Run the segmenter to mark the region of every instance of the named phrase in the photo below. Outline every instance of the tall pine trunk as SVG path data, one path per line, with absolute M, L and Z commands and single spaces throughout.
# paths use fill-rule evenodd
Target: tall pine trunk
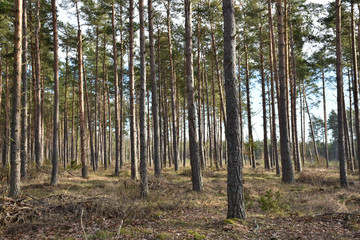
M 143 0 L 139 0 L 139 11 L 140 33 L 140 90 L 139 109 L 140 113 L 139 114 L 140 120 L 139 118 L 140 132 L 140 175 L 141 179 L 140 186 L 140 193 L 141 197 L 146 197 L 149 191 L 147 174 L 146 143 L 145 112 L 145 105 L 146 83 L 146 74 L 145 51 L 145 33 L 144 10 L 144 4 Z
M 348 181 L 347 176 L 345 155 L 344 136 L 344 115 L 343 94 L 344 94 L 343 89 L 342 59 L 341 38 L 342 25 L 341 27 L 341 0 L 336 0 L 336 42 L 336 69 L 337 91 L 337 96 L 338 118 L 338 152 L 340 179 L 340 185 L 343 187 L 348 187 Z
M 154 42 L 153 16 L 152 0 L 148 0 L 148 16 L 149 38 L 150 62 L 150 74 L 152 89 L 152 111 L 153 133 L 153 142 L 154 170 L 156 178 L 161 176 L 161 169 L 159 144 L 159 116 L 157 96 L 158 87 L 156 77 L 155 51 Z
M 190 150 L 190 158 L 192 177 L 193 191 L 202 191 L 203 187 L 199 156 L 198 142 L 197 140 L 195 115 L 194 94 L 194 79 L 193 75 L 192 42 L 192 21 L 191 23 L 192 15 L 192 9 L 190 0 L 185 0 L 185 53 L 186 81 L 187 87 L 188 109 L 188 115 Z
M 225 83 L 227 113 L 226 132 L 227 143 L 228 165 L 227 190 L 228 196 L 228 205 L 227 218 L 237 218 L 244 219 L 246 216 L 244 202 L 244 195 L 242 179 L 242 168 L 240 152 L 239 114 L 238 101 L 238 97 L 236 89 L 237 85 L 236 74 L 236 65 L 235 48 L 236 44 L 235 37 L 235 27 L 234 4 L 233 0 L 223 0 L 224 33 L 224 61 Z
M 285 62 L 285 46 L 284 37 L 283 16 L 282 5 L 281 0 L 276 0 L 277 12 L 278 34 L 278 39 L 279 69 L 279 93 L 280 93 L 278 105 L 279 111 L 280 143 L 281 156 L 282 168 L 282 181 L 286 183 L 294 183 L 294 177 L 292 164 L 289 146 L 288 120 L 287 111 L 287 107 L 286 96 L 287 98 L 286 89 Z
M 28 154 L 27 133 L 28 123 L 27 119 L 28 113 L 28 89 L 27 66 L 27 53 L 28 49 L 27 24 L 27 0 L 23 0 L 23 19 L 22 32 L 23 36 L 22 41 L 22 70 L 21 75 L 22 83 L 21 108 L 22 106 L 21 115 L 21 151 L 20 155 L 21 159 L 21 179 L 24 180 L 26 179 L 27 170 Z M 0 78 L 0 83 L 2 86 L 2 82 Z M 1 66 L 0 68 L 0 75 L 1 73 Z M 0 93 L 1 95 L 1 88 Z M 0 102 L 1 105 L 1 99 Z
M 78 69 L 79 91 L 79 104 L 80 126 L 80 148 L 81 153 L 80 156 L 82 168 L 82 177 L 86 179 L 88 175 L 87 170 L 85 158 L 85 125 L 84 104 L 84 100 L 83 79 L 83 69 L 82 65 L 83 61 L 82 48 L 82 36 L 80 26 L 79 13 L 78 6 L 78 2 L 76 2 L 76 7 L 78 26 Z
M 52 161 L 52 166 L 51 185 L 56 187 L 58 180 L 58 163 L 59 147 L 58 143 L 59 133 L 59 77 L 58 54 L 58 40 L 57 23 L 57 19 L 56 0 L 51 0 L 52 10 L 52 15 L 53 35 L 54 57 L 54 102 L 53 125 L 53 138 Z
M 14 198 L 18 196 L 20 192 L 20 133 L 21 129 L 20 118 L 20 111 L 21 89 L 21 52 L 22 30 L 23 0 L 15 0 L 15 13 L 14 28 L 14 64 L 13 73 L 12 96 L 11 131 L 10 156 L 10 163 L 11 167 L 10 174 L 10 187 L 9 196 Z
M 260 30 L 260 62 L 261 74 L 262 92 L 262 96 L 263 116 L 263 125 L 264 137 L 263 141 L 264 147 L 264 166 L 266 169 L 270 169 L 270 165 L 268 152 L 268 148 L 267 129 L 267 125 L 266 106 L 266 101 L 265 82 L 264 64 L 263 49 L 263 44 L 262 29 L 262 25 L 261 23 Z
M 133 179 L 137 179 L 137 161 L 136 157 L 135 128 L 135 114 L 134 91 L 134 37 L 133 14 L 133 0 L 130 0 L 129 3 L 129 77 L 130 99 L 130 130 L 131 152 L 131 178 Z

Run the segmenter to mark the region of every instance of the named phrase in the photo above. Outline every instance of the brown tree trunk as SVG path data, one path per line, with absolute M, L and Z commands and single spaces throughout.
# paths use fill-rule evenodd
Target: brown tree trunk
M 10 187 L 9 196 L 13 198 L 17 197 L 20 192 L 20 133 L 21 129 L 20 118 L 20 111 L 21 89 L 21 53 L 22 29 L 23 1 L 19 0 L 15 0 L 15 4 L 14 37 L 14 62 L 12 92 L 11 134 L 10 155 Z
M 104 169 L 107 169 L 108 158 L 107 153 L 107 133 L 106 114 L 107 116 L 106 107 L 107 102 L 106 99 L 106 38 L 105 33 L 104 31 L 103 40 L 103 51 L 104 49 L 103 56 L 103 77 L 102 82 L 103 84 L 102 89 L 103 93 L 102 100 L 102 134 L 103 140 L 102 138 L 103 153 L 102 151 L 103 159 Z
M 336 10 L 336 68 L 337 90 L 337 95 L 338 117 L 338 151 L 340 179 L 340 185 L 343 187 L 348 187 L 348 183 L 346 167 L 344 139 L 344 115 L 343 94 L 344 94 L 343 90 L 342 63 L 341 34 L 342 29 L 341 24 L 341 0 L 336 0 L 336 6 L 335 4 Z
M 176 118 L 177 120 L 176 113 L 175 97 L 176 95 L 176 87 L 175 76 L 173 59 L 172 50 L 171 30 L 170 13 L 170 0 L 168 0 L 168 3 L 166 7 L 167 13 L 167 25 L 168 37 L 169 59 L 170 65 L 171 87 L 171 95 L 172 117 L 172 126 L 173 144 L 172 142 L 173 148 L 173 159 L 175 170 L 176 171 L 178 171 L 178 158 L 177 129 Z
M 95 114 L 94 112 L 95 118 L 95 130 L 94 134 L 95 148 L 95 172 L 98 168 L 99 158 L 99 141 L 98 126 L 98 114 L 99 116 L 101 111 L 100 109 L 98 101 L 99 86 L 98 81 L 98 65 L 99 45 L 99 28 L 97 24 L 96 26 L 96 39 L 95 58 L 95 105 Z M 99 128 L 100 130 L 100 125 Z
M 300 158 L 299 145 L 298 139 L 297 122 L 296 103 L 296 99 L 297 87 L 296 89 L 297 81 L 296 69 L 295 54 L 294 45 L 293 34 L 292 25 L 290 21 L 290 36 L 291 46 L 292 68 L 292 80 L 290 85 L 291 89 L 292 96 L 291 97 L 291 106 L 292 124 L 293 150 L 293 154 L 295 165 L 295 169 L 299 172 L 303 171 L 302 170 Z M 289 6 L 291 10 L 291 5 L 289 5 Z
M 194 93 L 193 67 L 192 50 L 192 21 L 191 23 L 192 15 L 192 9 L 190 0 L 185 0 L 185 57 L 186 75 L 188 106 L 188 118 L 189 130 L 190 152 L 190 158 L 192 177 L 192 183 L 194 191 L 202 191 L 203 188 L 201 171 L 199 157 L 198 141 L 197 140 L 195 116 Z
M 118 80 L 117 53 L 116 40 L 115 19 L 115 3 L 113 0 L 112 7 L 112 25 L 113 45 L 113 51 L 114 71 L 115 91 L 115 104 L 114 102 L 115 108 L 115 175 L 119 175 L 120 171 L 119 156 L 120 151 L 119 150 L 119 124 L 120 120 L 119 111 L 118 106 L 119 108 L 119 102 L 118 98 L 119 98 L 118 84 L 119 78 Z
M 273 23 L 271 5 L 271 0 L 268 0 L 268 8 L 269 30 L 269 39 L 272 39 L 271 40 L 269 44 L 269 59 L 270 63 L 271 83 L 271 102 L 272 116 L 273 116 L 271 124 L 272 124 L 271 140 L 272 152 L 273 157 L 275 160 L 276 170 L 276 174 L 280 176 L 280 170 L 278 153 L 277 146 L 276 122 L 275 103 L 275 92 L 274 81 L 276 86 L 277 85 L 278 79 L 278 74 L 276 64 L 276 59 L 275 40 L 274 36 Z M 278 97 L 278 92 L 277 95 Z
M 260 61 L 262 89 L 262 95 L 263 115 L 263 125 L 264 137 L 263 141 L 264 147 L 264 166 L 266 169 L 270 169 L 270 165 L 268 151 L 267 126 L 266 106 L 266 101 L 265 82 L 264 64 L 263 47 L 262 27 L 262 23 L 260 29 Z
M 159 116 L 157 96 L 158 87 L 156 77 L 155 49 L 154 44 L 154 40 L 153 17 L 153 13 L 152 0 L 148 0 L 148 15 L 149 37 L 150 63 L 150 75 L 152 87 L 152 112 L 153 134 L 153 146 L 154 168 L 155 176 L 160 178 L 161 174 L 161 165 L 159 145 Z
M 149 191 L 148 183 L 147 170 L 147 163 L 146 159 L 147 157 L 146 144 L 145 113 L 145 105 L 146 83 L 146 75 L 145 52 L 145 33 L 144 10 L 144 4 L 143 0 L 139 0 L 139 11 L 140 33 L 140 93 L 139 106 L 140 114 L 139 112 L 140 118 L 139 120 L 140 124 L 140 175 L 141 179 L 140 186 L 140 194 L 143 198 L 147 196 Z
M 217 149 L 218 149 L 217 144 L 217 139 L 216 134 L 217 130 L 216 115 L 216 109 L 215 92 L 215 88 L 214 69 L 214 57 L 212 57 L 212 66 L 211 64 L 212 69 L 211 73 L 212 81 L 212 92 L 213 114 L 213 140 L 214 138 L 213 144 L 214 148 L 213 146 L 214 151 L 213 156 L 216 168 L 216 170 L 219 170 L 219 161 Z
M 79 104 L 80 126 L 80 130 L 81 158 L 82 172 L 82 176 L 83 178 L 87 178 L 88 176 L 86 164 L 85 159 L 85 126 L 84 105 L 84 100 L 83 79 L 83 71 L 82 64 L 83 60 L 82 49 L 82 38 L 80 26 L 79 17 L 78 2 L 76 2 L 78 26 L 78 68 L 79 90 Z
M 131 152 L 131 178 L 133 179 L 137 179 L 137 161 L 136 157 L 135 128 L 135 115 L 134 92 L 134 38 L 133 15 L 133 0 L 130 0 L 129 3 L 129 77 L 130 99 L 130 130 Z
M 27 26 L 27 0 L 23 0 L 23 18 L 22 33 L 24 37 L 22 39 L 22 65 L 21 80 L 22 78 L 21 103 L 21 145 L 20 155 L 21 161 L 21 179 L 24 180 L 26 179 L 28 156 L 27 132 L 28 124 L 27 118 L 28 114 L 28 89 L 27 66 L 27 53 L 28 49 Z M 2 81 L 0 78 L 0 85 L 2 85 Z M 0 75 L 1 73 L 1 66 L 0 68 Z M 1 98 L 0 100 L 0 106 L 1 104 Z M 1 88 L 0 93 L 1 95 Z
M 59 133 L 59 77 L 58 54 L 58 42 L 57 21 L 57 17 L 56 0 L 51 0 L 52 10 L 52 15 L 53 35 L 54 57 L 54 101 L 53 124 L 53 138 L 52 161 L 52 172 L 50 185 L 56 186 L 58 182 L 58 159 L 59 147 L 58 143 Z
M 246 87 L 247 107 L 248 125 L 249 143 L 248 152 L 250 160 L 250 165 L 251 163 L 252 168 L 256 168 L 255 158 L 254 151 L 254 147 L 252 129 L 252 125 L 251 110 L 250 91 L 250 79 L 249 74 L 248 57 L 246 39 L 244 44 L 245 50 L 245 68 L 246 74 L 245 72 L 246 78 Z
M 40 76 L 41 69 L 40 54 L 39 44 L 40 22 L 40 0 L 37 0 L 36 13 L 37 23 L 37 27 L 35 31 L 35 70 L 36 74 L 35 93 L 36 102 L 35 105 L 35 160 L 38 167 L 41 166 L 43 160 L 42 157 L 43 148 L 41 138 L 42 140 L 41 125 L 42 121 L 41 102 L 41 81 Z
M 4 126 L 4 139 L 2 157 L 2 164 L 3 168 L 7 168 L 8 163 L 9 145 L 10 147 L 9 140 L 9 135 L 10 121 L 9 123 L 10 115 L 10 95 L 9 76 L 8 57 L 6 57 L 5 63 L 5 105 Z M 6 56 L 8 55 L 8 46 L 6 49 Z
M 285 65 L 284 46 L 285 48 L 284 37 L 283 18 L 282 5 L 281 0 L 277 0 L 276 4 L 277 8 L 278 36 L 279 67 L 279 91 L 280 93 L 278 105 L 279 109 L 279 117 L 280 139 L 281 160 L 282 164 L 282 181 L 286 183 L 294 183 L 294 177 L 292 164 L 289 146 L 288 119 L 287 113 L 286 92 L 286 86 Z
M 236 44 L 235 37 L 235 29 L 234 2 L 231 0 L 223 0 L 224 33 L 224 61 L 225 83 L 227 114 L 226 131 L 227 144 L 228 164 L 227 191 L 228 195 L 228 205 L 227 218 L 237 218 L 244 219 L 246 216 L 244 202 L 244 195 L 242 179 L 242 167 L 240 153 L 239 115 L 239 103 L 236 88 L 237 84 L 236 75 L 236 65 L 235 48 Z
M 201 71 L 201 63 L 200 54 L 201 50 L 200 46 L 201 42 L 201 33 L 200 29 L 201 25 L 201 17 L 199 13 L 197 21 L 197 71 L 198 91 L 198 105 L 197 109 L 198 121 L 198 125 L 199 145 L 199 152 L 201 168 L 204 169 L 205 165 L 204 160 L 203 150 L 203 146 L 202 135 L 203 135 L 202 128 L 201 123 L 202 125 L 201 107 L 202 103 L 201 101 L 202 93 L 201 84 L 202 86 Z M 199 2 L 199 9 L 201 6 L 201 0 Z

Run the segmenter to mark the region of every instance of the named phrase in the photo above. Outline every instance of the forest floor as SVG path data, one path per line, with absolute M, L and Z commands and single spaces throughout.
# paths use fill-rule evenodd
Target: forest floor
M 336 169 L 305 168 L 302 174 L 296 174 L 296 184 L 284 184 L 274 171 L 265 171 L 261 166 L 257 169 L 244 168 L 245 201 L 247 216 L 246 220 L 234 219 L 226 219 L 227 206 L 226 183 L 226 168 L 219 171 L 208 169 L 203 172 L 204 192 L 191 191 L 190 168 L 180 169 L 178 173 L 169 168 L 163 169 L 161 179 L 156 179 L 153 175 L 153 170 L 149 168 L 149 181 L 150 193 L 146 199 L 139 199 L 139 181 L 131 180 L 129 171 L 125 170 L 117 177 L 109 170 L 100 170 L 95 173 L 89 171 L 89 179 L 80 178 L 80 170 L 60 170 L 59 186 L 50 186 L 50 167 L 43 167 L 41 171 L 31 170 L 28 179 L 22 186 L 22 194 L 16 201 L 7 197 L 8 185 L 4 176 L 0 182 L 0 239 L 178 239 L 360 239 L 360 183 L 357 175 L 349 174 L 350 187 L 346 190 L 339 187 L 338 173 Z

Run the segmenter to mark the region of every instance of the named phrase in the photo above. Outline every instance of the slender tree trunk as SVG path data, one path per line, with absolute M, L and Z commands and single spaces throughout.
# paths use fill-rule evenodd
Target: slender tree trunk
M 298 172 L 302 172 L 302 167 L 301 165 L 299 148 L 298 135 L 296 106 L 297 80 L 296 70 L 295 53 L 294 46 L 293 31 L 292 24 L 291 22 L 289 23 L 290 31 L 291 50 L 292 64 L 292 84 L 290 84 L 292 95 L 291 109 L 292 113 L 292 118 L 293 146 L 294 152 L 293 154 L 295 162 L 295 167 Z M 290 11 L 291 15 L 292 13 L 291 0 L 289 5 Z
M 148 15 L 149 37 L 150 61 L 150 75 L 152 87 L 152 106 L 153 140 L 154 171 L 156 177 L 161 177 L 161 165 L 159 145 L 159 113 L 158 108 L 157 93 L 158 87 L 156 79 L 156 72 L 155 53 L 154 40 L 153 17 L 153 13 L 152 0 L 148 0 Z
M 202 101 L 201 103 L 202 91 L 201 86 L 202 82 L 201 75 L 201 64 L 200 53 L 201 47 L 200 49 L 201 39 L 201 33 L 200 29 L 201 25 L 201 18 L 199 13 L 197 21 L 197 71 L 198 91 L 198 106 L 197 110 L 198 118 L 198 125 L 199 145 L 199 151 L 201 167 L 203 170 L 205 166 L 204 160 L 203 149 L 203 145 L 202 136 L 203 134 L 201 125 L 202 123 L 201 113 L 201 109 Z M 199 2 L 199 9 L 201 5 L 201 0 Z
M 239 122 L 240 130 L 240 154 L 242 167 L 244 164 L 244 150 L 243 131 L 243 119 L 242 110 L 243 112 L 242 103 L 242 95 L 241 76 L 241 64 L 240 53 L 238 53 L 238 85 L 239 111 L 239 118 L 240 124 Z
M 41 166 L 43 160 L 42 157 L 43 148 L 41 140 L 41 124 L 42 120 L 41 109 L 41 90 L 40 81 L 41 83 L 40 74 L 41 70 L 40 53 L 39 44 L 40 22 L 40 0 L 37 0 L 36 13 L 37 23 L 37 27 L 35 31 L 35 70 L 36 74 L 35 93 L 36 102 L 35 109 L 35 116 L 36 120 L 35 127 L 35 160 L 38 167 Z
M 184 107 L 183 114 L 184 112 L 183 117 L 183 165 L 185 168 L 186 164 L 186 109 L 185 111 L 186 107 L 186 97 L 184 97 L 184 104 L 183 102 Z
M 338 117 L 338 154 L 340 174 L 340 185 L 343 187 L 348 187 L 348 182 L 346 169 L 346 165 L 344 143 L 344 118 L 343 113 L 344 115 L 343 94 L 343 87 L 342 66 L 342 62 L 341 35 L 342 28 L 341 23 L 341 0 L 336 0 L 336 59 L 336 68 L 337 90 L 337 95 Z
M 119 143 L 119 153 L 120 169 L 122 168 L 123 164 L 123 127 L 124 123 L 123 118 L 123 23 L 122 14 L 123 6 L 121 2 L 120 4 L 120 22 L 119 20 L 120 28 L 120 114 L 119 112 L 120 116 Z
M 203 71 L 205 83 L 206 95 L 206 106 L 207 112 L 206 110 L 207 116 L 207 123 L 209 142 L 209 153 L 210 165 L 212 168 L 213 157 L 214 159 L 213 153 L 213 149 L 212 141 L 213 143 L 212 136 L 212 129 L 210 113 L 209 94 L 208 77 L 207 79 L 206 64 L 204 59 L 203 62 Z
M 146 157 L 147 159 L 146 142 L 145 115 L 145 105 L 146 83 L 146 75 L 145 52 L 145 33 L 144 10 L 144 4 L 143 0 L 139 0 L 139 11 L 140 33 L 140 97 L 139 101 L 140 119 L 139 118 L 140 124 L 140 174 L 141 178 L 140 187 L 140 193 L 141 197 L 147 197 L 149 190 L 148 184 L 147 169 L 147 164 Z
M 276 4 L 277 8 L 278 32 L 278 41 L 279 63 L 279 87 L 280 95 L 278 104 L 279 108 L 279 117 L 280 139 L 281 160 L 282 164 L 282 178 L 283 182 L 288 183 L 294 183 L 294 177 L 292 164 L 289 146 L 288 119 L 287 115 L 286 92 L 286 85 L 285 66 L 284 45 L 285 47 L 284 38 L 283 18 L 282 5 L 281 0 L 277 0 Z
M 251 109 L 250 90 L 250 79 L 249 74 L 248 57 L 246 39 L 244 44 L 245 50 L 245 68 L 246 74 L 245 72 L 246 78 L 246 88 L 247 106 L 248 126 L 249 142 L 249 146 L 248 151 L 250 159 L 250 163 L 252 167 L 252 168 L 256 168 L 255 158 L 254 151 L 254 147 L 252 130 L 252 126 Z
M 107 116 L 106 109 L 106 102 L 107 104 L 106 97 L 106 40 L 105 33 L 104 31 L 103 42 L 103 46 L 104 50 L 103 55 L 103 77 L 102 82 L 103 84 L 102 89 L 103 87 L 102 105 L 103 112 L 102 117 L 102 124 L 103 140 L 102 144 L 103 148 L 103 159 L 104 169 L 107 169 L 108 158 L 107 153 L 107 133 L 106 114 Z
M 271 141 L 272 149 L 272 153 L 273 157 L 275 160 L 276 170 L 276 174 L 280 176 L 280 170 L 278 153 L 277 146 L 276 122 L 275 103 L 275 92 L 274 81 L 276 86 L 277 85 L 278 79 L 278 74 L 276 64 L 275 38 L 274 37 L 273 23 L 271 5 L 271 0 L 268 0 L 268 8 L 269 30 L 269 39 L 271 39 L 269 46 L 270 71 L 271 75 L 271 102 L 272 116 L 273 116 L 271 124 L 272 124 L 272 133 L 271 131 L 272 137 L 272 143 Z
M 91 162 L 94 173 L 96 170 L 96 166 L 94 148 L 93 139 L 93 135 L 92 128 L 93 130 L 92 121 L 92 115 L 89 103 L 88 91 L 86 77 L 86 73 L 84 79 L 85 94 L 86 108 L 87 108 L 88 124 L 89 134 L 90 146 Z M 85 64 L 83 68 L 84 70 L 84 74 L 85 72 Z
M 303 95 L 307 112 L 308 114 L 310 125 L 311 134 L 314 146 L 314 150 L 317 163 L 319 164 L 319 157 L 316 142 L 314 131 L 312 120 L 312 115 L 311 117 L 310 113 L 306 97 L 304 81 L 303 82 Z
M 263 138 L 264 144 L 264 166 L 266 169 L 270 169 L 270 165 L 268 151 L 267 126 L 266 106 L 266 101 L 265 82 L 264 64 L 263 49 L 263 44 L 262 29 L 262 25 L 261 23 L 260 30 L 260 66 L 261 70 L 262 88 L 262 95 L 263 115 L 263 122 L 264 140 Z
M 178 171 L 178 156 L 177 131 L 176 118 L 177 120 L 176 113 L 175 99 L 176 95 L 176 87 L 175 76 L 173 59 L 172 50 L 171 30 L 170 13 L 170 0 L 168 0 L 168 3 L 166 7 L 167 11 L 167 24 L 168 38 L 169 58 L 170 66 L 171 88 L 171 95 L 172 117 L 172 126 L 173 144 L 172 142 L 173 148 L 173 159 L 175 170 L 176 171 Z
M 9 140 L 9 135 L 10 121 L 9 123 L 10 115 L 10 91 L 9 80 L 9 76 L 8 55 L 8 46 L 6 49 L 6 57 L 7 55 L 5 62 L 5 105 L 4 126 L 4 140 L 2 156 L 2 164 L 3 168 L 7 168 L 8 163 L 9 145 L 10 147 Z
M 351 95 L 352 93 L 352 89 L 351 87 L 353 79 L 352 80 L 353 76 L 350 76 L 350 72 L 348 72 L 349 75 L 348 80 L 348 84 L 349 90 L 348 88 L 349 94 L 349 122 L 350 140 L 350 145 L 352 160 L 354 169 L 354 171 L 357 165 L 356 152 L 355 154 L 356 148 L 354 142 L 354 135 L 353 128 L 354 130 L 353 121 L 353 114 L 352 105 L 353 103 Z
M 134 38 L 133 15 L 133 0 L 130 0 L 129 3 L 129 77 L 130 99 L 130 130 L 131 152 L 131 178 L 133 179 L 137 179 L 137 161 L 136 157 L 135 130 L 135 115 L 134 92 Z
M 328 169 L 329 165 L 329 161 L 328 146 L 328 142 L 327 125 L 327 121 L 326 104 L 325 86 L 325 78 L 324 67 L 321 68 L 322 74 L 322 81 L 323 99 L 323 104 L 324 118 L 324 122 L 325 140 L 325 150 L 326 166 Z M 355 95 L 354 96 L 355 98 Z
M 98 77 L 98 65 L 99 45 L 99 28 L 97 24 L 96 27 L 96 40 L 95 59 L 95 106 L 95 114 L 94 112 L 95 118 L 95 130 L 94 134 L 95 148 L 95 171 L 96 171 L 98 167 L 99 157 L 99 146 L 98 144 L 100 140 L 99 141 L 98 132 L 98 112 L 100 113 L 101 111 L 99 106 L 98 108 L 99 103 L 98 102 L 98 94 L 99 90 Z
M 80 129 L 80 134 L 81 154 L 82 176 L 83 178 L 87 178 L 88 176 L 86 164 L 85 159 L 85 126 L 84 105 L 84 101 L 83 80 L 83 71 L 82 64 L 83 60 L 82 49 L 82 38 L 80 26 L 79 13 L 78 6 L 78 2 L 76 1 L 77 14 L 78 26 L 78 67 L 79 89 L 79 101 Z
M 355 124 L 355 128 L 357 149 L 356 154 L 359 170 L 359 175 L 360 173 L 360 128 L 359 124 L 360 120 L 359 115 L 359 105 L 358 84 L 358 76 L 357 59 L 356 42 L 355 37 L 354 8 L 354 1 L 352 1 L 351 6 L 352 16 L 351 14 L 352 36 L 352 52 L 353 58 L 352 56 L 353 62 L 353 84 L 352 88 L 353 92 L 354 106 L 355 113 L 354 118 Z M 359 44 L 359 51 L 360 49 L 360 42 Z M 360 25 L 360 20 L 359 22 L 359 27 Z M 360 10 L 360 6 L 359 4 L 359 8 Z M 360 38 L 360 34 L 358 37 Z M 360 33 L 360 28 L 359 31 Z
M 190 152 L 190 158 L 192 177 L 193 191 L 202 191 L 203 187 L 199 156 L 198 142 L 197 139 L 195 117 L 194 95 L 193 70 L 192 47 L 192 21 L 191 23 L 192 15 L 192 9 L 190 0 L 185 0 L 185 55 L 186 75 L 188 106 L 188 118 L 189 130 Z
M 217 77 L 218 85 L 220 94 L 221 110 L 223 112 L 224 122 L 226 123 L 225 109 L 223 93 L 222 87 L 220 70 L 218 62 L 217 52 L 215 40 L 213 25 L 212 21 L 212 17 L 210 17 L 211 38 L 212 44 L 212 50 L 216 67 Z M 210 0 L 209 2 L 208 1 L 210 7 Z
M 9 196 L 13 198 L 17 197 L 20 192 L 20 132 L 21 128 L 20 119 L 20 111 L 21 89 L 21 53 L 22 29 L 23 1 L 19 0 L 15 0 L 15 4 L 14 37 L 14 62 L 12 92 L 11 134 L 10 155 L 10 187 Z
M 52 172 L 50 185 L 56 186 L 58 182 L 58 159 L 59 147 L 58 143 L 59 133 L 59 77 L 58 54 L 58 42 L 57 21 L 57 17 L 56 0 L 51 0 L 52 10 L 52 15 L 53 35 L 54 57 L 54 98 L 53 133 L 53 138 L 52 161 Z
M 22 68 L 21 77 L 22 81 L 21 100 L 21 143 L 21 150 L 20 154 L 21 162 L 21 181 L 26 179 L 28 156 L 27 132 L 28 124 L 27 118 L 28 112 L 28 89 L 27 66 L 28 62 L 27 57 L 28 46 L 27 27 L 27 0 L 23 0 L 23 10 L 22 23 L 23 21 L 22 30 L 23 37 L 22 40 Z M 0 87 L 0 96 L 1 94 L 2 87 Z M 2 81 L 0 78 L 0 85 L 2 85 Z M 0 75 L 1 73 L 1 66 L 0 68 Z M 0 105 L 1 103 L 1 96 L 0 98 Z
M 158 55 L 157 58 L 158 64 L 158 69 L 159 95 L 158 101 L 159 103 L 159 133 L 160 131 L 159 138 L 159 143 L 160 147 L 159 158 L 160 163 L 159 163 L 161 168 L 166 167 L 166 160 L 165 163 L 164 167 L 163 165 L 163 161 L 161 161 L 161 156 L 163 156 L 163 141 L 164 141 L 163 137 L 163 133 L 164 125 L 162 122 L 163 109 L 162 92 L 161 65 L 162 67 L 161 62 L 160 41 L 160 32 L 159 27 L 158 25 L 157 44 L 157 51 Z
M 65 170 L 66 167 L 67 162 L 68 164 L 68 113 L 67 98 L 68 72 L 68 51 L 69 53 L 68 47 L 69 49 L 68 45 L 66 45 L 65 50 L 66 54 L 65 63 L 65 83 L 64 110 L 64 119 L 63 136 L 64 134 L 63 141 L 63 150 L 64 160 L 63 164 Z
M 216 109 L 215 92 L 215 88 L 214 69 L 214 57 L 212 57 L 212 72 L 211 78 L 212 76 L 212 94 L 213 112 L 213 131 L 214 147 L 214 151 L 213 155 L 216 168 L 216 170 L 219 170 L 219 161 L 217 149 L 217 141 L 216 134 L 217 130 L 216 115 Z
M 225 82 L 227 114 L 226 130 L 228 161 L 228 173 L 227 182 L 228 204 L 227 218 L 237 218 L 244 219 L 246 216 L 244 202 L 244 195 L 242 179 L 242 168 L 240 150 L 239 116 L 238 99 L 236 88 L 237 83 L 236 74 L 236 65 L 235 48 L 236 44 L 235 35 L 235 29 L 234 2 L 231 0 L 223 0 L 224 33 L 224 60 Z
M 119 108 L 118 110 L 119 103 L 118 96 L 119 98 L 118 85 L 119 78 L 118 80 L 117 53 L 116 39 L 115 20 L 115 3 L 113 0 L 112 7 L 112 25 L 113 45 L 113 52 L 114 70 L 115 90 L 115 104 L 114 102 L 115 108 L 115 175 L 119 175 L 120 171 L 119 156 L 119 120 Z

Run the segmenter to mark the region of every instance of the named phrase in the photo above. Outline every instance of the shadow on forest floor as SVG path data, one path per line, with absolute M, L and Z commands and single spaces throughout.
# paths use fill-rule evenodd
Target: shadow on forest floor
M 360 183 L 357 175 L 349 174 L 350 187 L 346 190 L 339 187 L 337 169 L 307 168 L 301 173 L 296 175 L 296 183 L 290 185 L 281 183 L 281 179 L 273 170 L 267 171 L 260 167 L 256 169 L 244 168 L 245 203 L 247 214 L 247 220 L 233 219 L 225 219 L 227 210 L 226 173 L 225 169 L 218 171 L 208 169 L 203 172 L 204 191 L 199 193 L 191 191 L 190 171 L 188 167 L 176 173 L 171 168 L 163 169 L 161 179 L 156 179 L 153 175 L 153 169 L 149 168 L 149 196 L 143 200 L 139 196 L 139 181 L 130 179 L 129 171 L 124 170 L 116 177 L 111 170 L 100 170 L 95 173 L 91 172 L 88 179 L 81 179 L 79 170 L 64 170 L 59 173 L 59 186 L 50 186 L 50 168 L 44 168 L 39 175 L 35 174 L 22 185 L 22 195 L 16 200 L 5 197 L 0 198 L 0 237 L 6 239 L 85 239 L 85 234 L 88 239 L 353 239 L 360 238 Z M 4 180 L 0 185 L 0 192 L 3 196 L 7 195 L 7 184 Z

